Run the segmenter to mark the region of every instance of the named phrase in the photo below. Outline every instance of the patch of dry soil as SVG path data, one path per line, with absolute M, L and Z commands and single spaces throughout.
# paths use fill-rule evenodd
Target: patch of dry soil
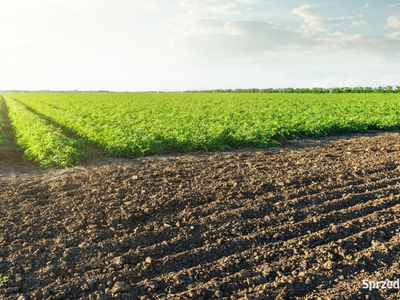
M 9 281 L 0 288 L 0 299 L 241 299 L 399 299 L 399 290 L 362 290 L 362 280 L 394 280 L 400 276 L 400 133 L 386 134 L 346 137 L 310 145 L 292 145 L 280 150 L 242 151 L 117 161 L 108 165 L 88 165 L 62 170 L 9 172 L 3 168 L 0 178 L 0 274 L 10 274 Z M 0 166 L 12 163 L 1 161 Z

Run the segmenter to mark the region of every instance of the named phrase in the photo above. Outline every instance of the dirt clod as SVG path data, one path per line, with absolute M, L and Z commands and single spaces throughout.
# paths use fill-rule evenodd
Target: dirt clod
M 124 282 L 119 281 L 117 282 L 116 282 L 111 290 L 112 293 L 119 293 L 126 292 L 130 290 L 130 287 Z

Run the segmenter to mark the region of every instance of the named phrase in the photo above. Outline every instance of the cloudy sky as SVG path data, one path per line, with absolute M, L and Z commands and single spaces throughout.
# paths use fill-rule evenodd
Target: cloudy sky
M 302 1 L 282 0 L 276 1 L 260 0 L 81 0 L 0 0 L 0 89 L 59 89 L 132 91 L 267 87 L 311 87 L 400 85 L 400 0 L 390 1 L 334 1 L 316 0 Z

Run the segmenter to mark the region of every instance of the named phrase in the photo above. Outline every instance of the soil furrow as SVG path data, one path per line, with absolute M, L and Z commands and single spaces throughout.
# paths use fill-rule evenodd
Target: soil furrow
M 203 226 L 206 227 L 206 235 L 202 238 L 210 243 L 224 236 L 235 237 L 232 233 L 232 225 L 243 234 L 247 232 L 249 234 L 256 230 L 270 226 L 275 226 L 276 229 L 284 231 L 286 227 L 281 227 L 280 224 L 290 223 L 293 226 L 308 217 L 315 218 L 314 215 L 322 217 L 325 213 L 352 207 L 360 203 L 364 203 L 372 199 L 389 194 L 395 195 L 399 193 L 397 188 L 389 188 L 389 184 L 394 184 L 398 183 L 398 178 L 389 182 L 381 183 L 376 190 L 370 188 L 370 192 L 351 195 L 341 194 L 346 196 L 346 199 L 338 198 L 332 200 L 320 199 L 319 197 L 317 202 L 322 204 L 306 206 L 306 208 L 295 211 L 286 210 L 282 208 L 280 210 L 286 213 L 278 215 L 279 211 L 275 211 L 271 209 L 265 208 L 258 204 L 252 211 L 252 207 L 243 208 L 232 211 L 225 212 L 226 218 L 219 220 L 216 216 L 222 212 L 214 210 L 211 214 L 200 219 Z M 137 237 L 137 245 L 145 245 L 148 247 L 154 247 L 153 252 L 168 254 L 175 251 L 174 246 L 181 244 L 188 250 L 190 250 L 189 245 L 195 243 L 196 238 L 200 245 L 202 240 L 198 241 L 198 237 L 179 237 L 172 239 L 170 235 L 177 235 L 181 229 L 177 228 L 166 228 L 166 231 L 158 231 L 156 239 L 157 243 L 150 245 L 146 245 L 146 241 L 150 241 L 154 240 L 152 233 L 146 233 Z M 239 215 L 244 211 L 250 217 L 237 224 L 232 224 L 227 228 L 217 226 L 223 225 L 230 216 Z M 168 252 L 168 246 L 164 246 L 164 242 L 170 239 L 170 249 Z M 273 211 L 269 215 L 265 215 L 267 211 Z M 294 223 L 290 222 L 294 219 L 298 221 Z M 257 226 L 252 225 L 253 222 L 257 222 Z M 388 188 L 381 188 L 384 186 Z
M 365 270 L 364 262 L 354 264 L 354 260 L 358 261 L 357 256 L 363 258 L 364 254 L 371 250 L 370 246 L 357 253 L 353 256 L 346 253 L 342 246 L 348 248 L 343 244 L 349 239 L 345 238 L 343 242 L 330 244 L 330 248 L 326 245 L 318 246 L 311 255 L 300 253 L 295 254 L 291 253 L 282 253 L 276 256 L 289 258 L 284 261 L 271 262 L 261 265 L 250 255 L 247 262 L 248 270 L 251 275 L 250 286 L 261 291 L 263 296 L 276 297 L 280 293 L 275 291 L 283 289 L 286 286 L 290 286 L 291 293 L 297 289 L 297 296 L 303 296 L 312 291 L 317 287 L 324 284 L 332 284 L 336 279 L 344 274 L 351 273 L 355 270 Z M 400 222 L 392 222 L 386 225 L 375 228 L 369 229 L 359 234 L 355 235 L 359 241 L 365 239 L 365 234 L 375 230 L 375 235 L 367 235 L 373 242 L 374 248 L 378 242 L 381 248 L 387 249 L 390 242 L 381 242 L 390 238 L 388 236 L 381 239 L 382 233 L 394 228 L 398 228 Z M 222 272 L 211 281 L 222 280 L 225 290 L 235 291 L 236 289 L 232 286 L 237 286 L 237 277 L 242 277 L 241 271 L 224 277 Z M 212 286 L 209 281 L 205 281 L 202 287 L 197 284 L 191 284 L 197 289 L 201 289 L 207 286 Z M 208 269 L 210 273 L 219 271 L 208 265 Z M 312 283 L 304 284 L 308 277 L 312 277 Z M 315 276 L 315 273 L 321 273 L 322 269 L 326 275 L 319 276 Z M 392 249 L 400 248 L 398 244 L 396 245 L 389 245 Z M 393 261 L 389 254 L 384 259 Z M 181 290 L 191 290 L 193 287 L 186 287 Z M 296 249 L 297 244 L 291 245 L 292 249 Z M 378 267 L 370 268 L 369 272 L 373 271 Z M 313 267 L 309 269 L 303 267 L 308 265 Z M 240 257 L 246 257 L 246 254 L 242 253 Z M 230 294 L 226 292 L 224 296 L 230 296 Z M 338 271 L 331 274 L 333 269 Z M 305 252 L 310 251 L 310 249 L 305 249 Z M 270 281 L 270 283 L 262 283 L 266 281 Z M 356 239 L 352 242 L 356 243 Z M 299 292 L 302 289 L 303 293 Z
M 230 245 L 227 245 L 226 248 L 237 249 L 238 246 L 245 247 L 241 244 L 243 243 L 254 248 L 254 243 L 262 244 L 277 241 L 286 241 L 300 237 L 305 238 L 308 231 L 322 232 L 326 227 L 334 225 L 339 227 L 341 222 L 348 222 L 354 219 L 358 219 L 379 211 L 384 210 L 391 206 L 396 206 L 399 201 L 398 197 L 391 200 L 383 199 L 375 200 L 364 203 L 358 204 L 351 211 L 347 208 L 337 212 L 333 211 L 326 215 L 321 214 L 318 219 L 313 218 L 293 224 L 287 224 L 282 227 L 276 227 L 271 231 L 265 231 L 260 236 L 260 229 L 264 229 L 269 228 L 270 224 L 259 223 L 255 226 L 253 231 L 248 234 L 242 235 L 239 238 L 231 237 Z M 220 247 L 220 242 L 211 243 L 212 239 L 205 235 L 204 239 L 194 238 L 186 240 L 186 246 L 187 250 L 182 252 L 176 253 L 177 249 L 186 250 L 176 246 L 180 241 L 174 241 L 174 244 L 168 245 L 161 243 L 157 245 L 153 245 L 147 248 L 141 248 L 141 251 L 156 259 L 160 258 L 160 254 L 166 255 L 170 255 L 175 252 L 170 258 L 179 261 L 181 256 L 184 256 L 197 249 L 201 249 L 206 240 L 209 247 L 214 247 L 224 253 L 228 250 L 224 247 Z M 190 243 L 196 242 L 202 246 L 198 247 L 189 247 Z M 217 259 L 220 255 L 214 252 L 212 256 L 207 253 L 203 256 L 211 256 Z M 203 261 L 199 257 L 193 261 Z M 230 235 L 222 233 L 225 237 Z M 177 263 L 171 262 L 172 266 Z M 352 213 L 353 217 L 349 217 Z M 220 236 L 217 240 L 221 240 Z M 165 261 L 162 263 L 165 265 Z
M 291 257 L 293 254 L 293 249 L 302 248 L 309 251 L 315 247 L 319 247 L 328 243 L 334 242 L 346 236 L 355 236 L 357 239 L 360 234 L 362 239 L 365 238 L 364 234 L 371 233 L 379 222 L 376 222 L 371 224 L 368 219 L 365 219 L 366 223 L 372 227 L 370 228 L 356 228 L 351 231 L 347 223 L 346 227 L 340 228 L 337 232 L 336 238 L 331 239 L 327 239 L 324 235 L 319 232 L 309 234 L 310 237 L 316 236 L 316 239 L 306 239 L 303 237 L 299 237 L 283 242 L 278 242 L 261 245 L 257 245 L 249 249 L 237 252 L 237 251 L 231 255 L 227 252 L 223 260 L 229 259 L 233 263 L 232 265 L 224 263 L 225 269 L 230 271 L 235 270 L 235 259 L 242 257 L 252 257 L 251 253 L 255 253 L 261 247 L 263 247 L 263 252 L 270 253 L 268 257 L 264 257 L 264 260 L 268 260 L 268 265 L 272 265 L 274 261 L 279 260 L 276 262 L 278 267 L 284 262 L 280 259 L 283 257 Z M 209 271 L 207 274 L 214 272 L 216 278 L 218 273 L 222 273 L 218 268 L 221 264 L 221 259 L 213 262 L 205 262 L 202 264 L 189 269 L 196 273 L 205 268 Z M 391 222 L 386 225 L 380 227 L 381 230 L 373 234 L 369 234 L 368 239 L 373 239 L 377 235 L 399 226 L 400 222 Z M 387 210 L 385 214 L 392 215 L 400 210 L 398 205 L 396 205 L 397 210 Z M 208 281 L 207 277 L 203 278 L 198 276 L 196 285 L 199 282 Z M 244 267 L 248 267 L 252 265 L 252 261 L 246 264 L 242 259 L 241 264 Z M 171 274 L 165 275 L 172 278 L 177 275 L 173 272 Z M 279 250 L 282 248 L 289 249 L 284 251 Z M 329 233 L 329 230 L 325 230 L 325 234 Z M 235 249 L 241 249 L 240 246 L 235 248 L 230 246 Z M 163 262 L 163 267 L 166 267 L 165 262 Z M 358 252 L 361 248 L 361 243 L 358 250 Z M 298 243 L 300 239 L 301 244 Z M 148 274 L 146 277 L 150 278 Z M 182 289 L 186 289 L 184 286 Z

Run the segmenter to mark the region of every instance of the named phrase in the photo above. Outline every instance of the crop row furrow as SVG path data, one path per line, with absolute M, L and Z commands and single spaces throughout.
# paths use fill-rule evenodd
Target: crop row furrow
M 237 236 L 233 232 L 234 230 L 242 234 L 270 226 L 279 226 L 283 224 L 293 224 L 301 221 L 308 216 L 313 218 L 319 213 L 325 213 L 350 207 L 370 200 L 398 194 L 398 187 L 399 177 L 389 178 L 374 182 L 371 186 L 364 184 L 360 186 L 347 187 L 331 192 L 325 192 L 318 195 L 309 195 L 285 201 L 281 200 L 277 202 L 272 198 L 258 197 L 250 203 L 246 202 L 246 206 L 241 205 L 240 201 L 233 199 L 228 202 L 218 201 L 217 207 L 214 200 L 201 201 L 197 206 L 188 207 L 186 201 L 178 201 L 171 209 L 175 211 L 174 222 L 187 218 L 194 218 L 201 221 L 203 227 L 208 228 L 207 233 L 209 241 L 214 241 L 223 236 Z M 175 245 L 179 244 L 187 246 L 198 237 L 181 237 L 182 228 L 174 226 L 163 228 L 163 224 L 171 222 L 159 218 L 158 226 L 163 230 L 146 231 L 138 235 L 136 243 L 147 247 L 167 241 Z M 152 212 L 161 216 L 166 213 L 166 207 L 162 205 L 163 209 Z M 241 223 L 231 223 L 230 219 L 234 220 L 237 216 L 241 216 Z M 353 190 L 359 191 L 366 190 L 369 192 L 351 193 Z M 232 209 L 234 202 L 239 208 Z M 170 235 L 178 237 L 170 240 Z M 251 223 L 257 222 L 257 228 Z M 230 209 L 224 209 L 225 205 Z M 137 218 L 137 214 L 133 217 Z
M 242 267 L 247 266 L 249 273 L 249 279 L 241 288 L 251 288 L 265 292 L 261 295 L 274 295 L 279 285 L 282 289 L 286 284 L 299 288 L 298 284 L 303 285 L 303 293 L 311 292 L 321 284 L 333 284 L 334 280 L 343 274 L 350 274 L 365 268 L 365 255 L 369 256 L 372 250 L 378 247 L 387 253 L 388 258 L 393 255 L 387 248 L 400 249 L 399 245 L 391 243 L 390 239 L 396 237 L 396 233 L 400 224 L 398 220 L 388 222 L 382 225 L 376 223 L 370 228 L 350 235 L 341 240 L 331 240 L 312 249 L 303 244 L 299 244 L 296 240 L 290 241 L 290 244 L 285 243 L 285 250 L 280 250 L 280 246 L 268 245 L 257 247 L 241 252 L 206 265 L 181 272 L 181 277 L 186 279 L 187 285 L 178 290 L 179 295 L 187 295 L 187 290 L 209 290 L 211 281 L 216 282 L 220 281 L 221 289 L 230 294 L 239 290 L 237 284 L 238 278 L 243 278 L 240 270 L 235 267 L 238 258 Z M 187 276 L 193 274 L 201 274 L 196 276 L 196 284 L 190 282 L 191 280 Z M 312 282 L 308 283 L 303 282 L 309 277 L 316 274 L 322 275 L 314 277 Z M 368 271 L 372 272 L 379 267 L 379 263 L 374 266 L 370 265 Z M 178 277 L 178 274 L 167 274 L 172 277 Z M 320 274 L 323 269 L 330 274 Z M 328 272 L 333 270 L 339 270 L 333 274 Z M 362 245 L 355 250 L 354 245 Z M 383 241 L 375 245 L 377 240 Z M 162 280 L 167 281 L 164 277 Z M 356 260 L 356 264 L 352 261 Z
M 366 206 L 360 210 L 355 208 L 353 212 L 342 212 L 341 216 L 330 214 L 331 219 L 325 218 L 323 224 L 316 229 L 312 228 L 315 223 L 303 223 L 303 228 L 293 231 L 288 230 L 287 232 L 278 231 L 266 232 L 262 234 L 259 232 L 231 239 L 227 242 L 222 238 L 215 243 L 205 244 L 189 250 L 161 257 L 159 255 L 159 251 L 152 251 L 152 249 L 145 250 L 143 255 L 148 255 L 157 259 L 157 266 L 162 269 L 174 270 L 178 270 L 181 264 L 188 266 L 195 266 L 199 264 L 210 263 L 218 260 L 226 256 L 230 256 L 234 254 L 239 250 L 241 252 L 264 245 L 276 245 L 286 243 L 290 243 L 301 238 L 304 245 L 308 245 L 308 247 L 313 247 L 334 241 L 367 229 L 374 226 L 379 226 L 379 219 L 375 217 L 380 214 L 385 215 L 388 219 L 396 217 L 391 211 L 398 211 L 398 200 L 390 203 L 384 203 L 369 208 L 368 205 L 373 205 L 372 201 L 364 205 Z M 282 234 L 278 237 L 269 237 L 275 233 Z M 151 277 L 150 273 L 146 277 Z M 142 251 L 147 249 L 140 249 Z
M 245 211 L 237 210 L 233 212 L 228 212 L 218 218 L 212 214 L 200 219 L 202 223 L 202 232 L 200 235 L 189 232 L 182 234 L 182 228 L 173 228 L 165 227 L 160 231 L 142 233 L 136 239 L 135 244 L 146 247 L 140 251 L 149 251 L 149 255 L 157 257 L 157 253 L 163 253 L 163 255 L 173 255 L 178 249 L 182 252 L 192 250 L 195 244 L 202 245 L 206 242 L 210 244 L 215 243 L 222 238 L 234 238 L 238 236 L 251 236 L 262 229 L 267 234 L 272 241 L 274 235 L 278 234 L 289 235 L 284 238 L 289 238 L 308 229 L 317 230 L 327 223 L 335 224 L 347 219 L 349 213 L 363 214 L 365 210 L 369 212 L 398 203 L 398 198 L 393 197 L 399 193 L 397 188 L 390 188 L 353 195 L 347 199 L 339 198 L 318 205 L 302 208 L 298 211 L 288 211 L 284 214 L 280 214 L 276 212 L 269 210 L 269 205 L 264 209 L 260 203 L 257 203 L 258 210 L 256 210 L 260 215 L 249 217 L 249 211 L 252 212 L 251 208 L 247 208 Z M 243 219 L 239 222 L 233 223 L 228 221 L 233 216 L 237 216 L 243 214 Z M 392 195 L 391 199 L 383 198 L 384 195 Z M 379 198 L 375 195 L 379 193 Z M 186 215 L 187 213 L 180 213 Z

